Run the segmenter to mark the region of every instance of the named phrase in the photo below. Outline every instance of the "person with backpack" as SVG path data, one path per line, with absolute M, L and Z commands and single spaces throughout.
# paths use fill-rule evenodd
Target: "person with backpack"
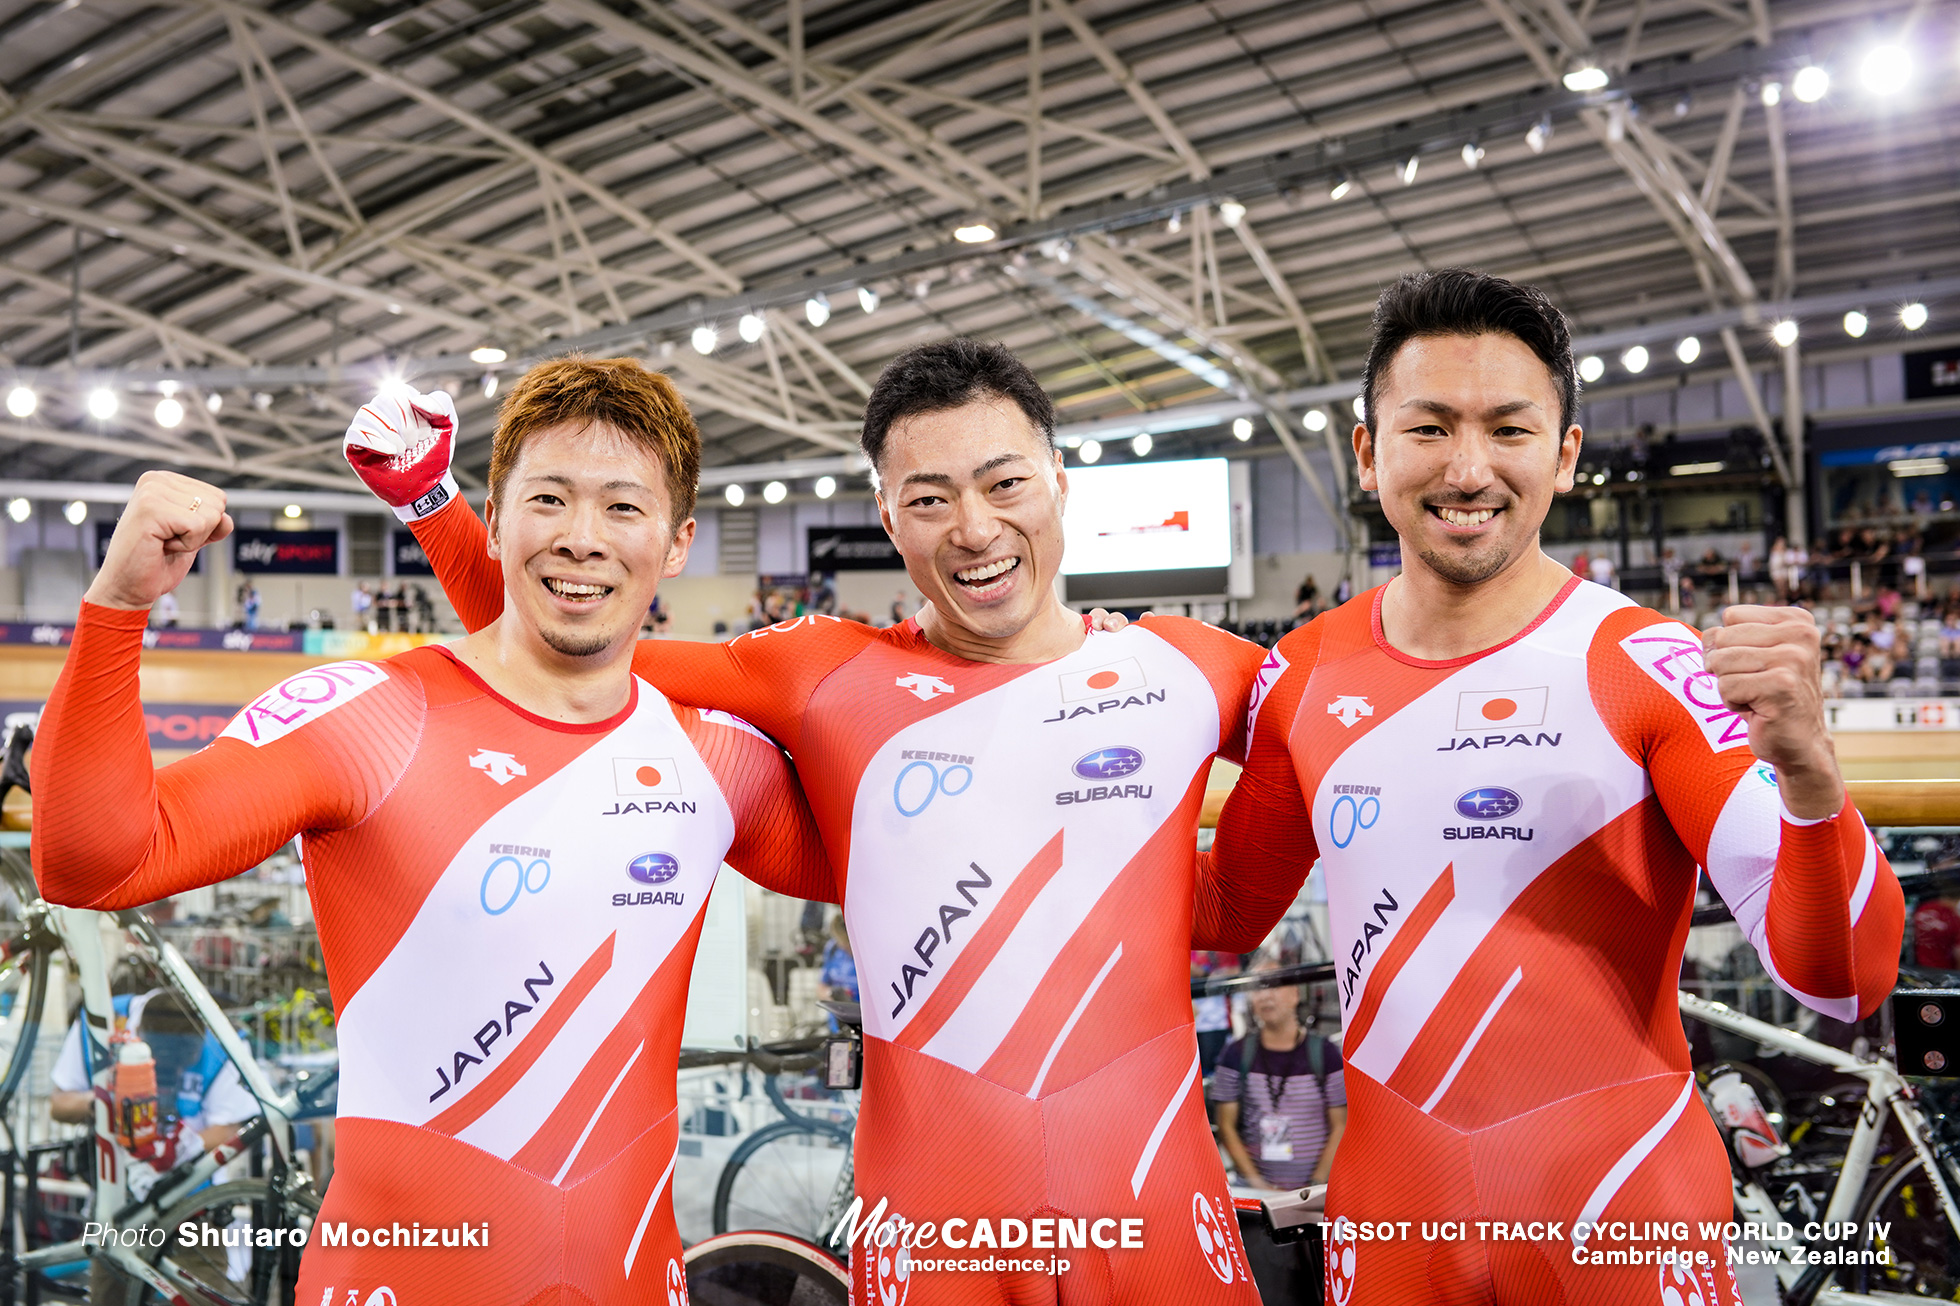
M 1256 1027 L 1222 1049 L 1207 1095 L 1215 1105 L 1219 1134 L 1242 1184 L 1256 1189 L 1291 1190 L 1325 1182 L 1348 1114 L 1340 1054 L 1335 1045 L 1306 1029 L 1299 1019 L 1299 989 L 1293 985 L 1253 990 L 1249 1000 Z

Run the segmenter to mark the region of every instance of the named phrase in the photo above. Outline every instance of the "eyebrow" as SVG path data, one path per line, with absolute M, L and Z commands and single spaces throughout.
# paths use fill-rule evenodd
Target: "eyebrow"
M 603 492 L 609 492 L 619 490 L 637 490 L 653 493 L 652 487 L 638 481 L 627 479 L 617 479 L 607 482 L 598 488 Z M 526 483 L 540 482 L 573 488 L 577 485 L 572 478 L 557 474 L 534 474 L 524 478 Z
M 1443 401 L 1430 399 L 1417 398 L 1404 401 L 1401 408 L 1414 408 L 1441 416 L 1451 417 L 1460 416 L 1460 410 Z M 1509 416 L 1528 409 L 1537 409 L 1543 411 L 1541 405 L 1532 400 L 1518 399 L 1494 406 L 1485 412 L 1485 416 L 1496 417 Z
M 906 477 L 899 488 L 906 489 L 917 483 L 954 487 L 957 483 L 952 476 L 942 473 L 914 472 Z M 1029 461 L 1023 453 L 1006 453 L 997 456 L 973 470 L 972 478 L 977 480 L 994 470 L 1008 463 L 1019 461 Z

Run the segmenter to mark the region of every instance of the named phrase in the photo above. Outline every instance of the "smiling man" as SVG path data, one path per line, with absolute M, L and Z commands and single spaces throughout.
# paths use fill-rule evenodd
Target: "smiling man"
M 651 644 L 635 666 L 668 691 L 727 704 L 783 742 L 796 762 L 838 876 L 864 997 L 867 1071 L 856 1145 L 858 1192 L 946 1238 L 912 1251 L 917 1261 L 1066 1258 L 1071 1269 L 932 1269 L 909 1275 L 903 1255 L 853 1256 L 859 1298 L 915 1305 L 1066 1302 L 1073 1306 L 1190 1301 L 1256 1303 L 1202 1101 L 1187 974 L 1191 948 L 1250 951 L 1278 919 L 1296 888 L 1255 867 L 1232 885 L 1194 882 L 1195 828 L 1213 755 L 1239 756 L 1247 703 L 1264 651 L 1187 618 L 1150 618 L 1118 633 L 1092 633 L 1056 596 L 1068 478 L 1053 444 L 1054 408 L 1033 375 L 1003 347 L 959 338 L 907 351 L 885 369 L 867 403 L 862 446 L 877 475 L 880 514 L 927 605 L 916 618 L 884 631 L 813 615 L 717 645 Z M 464 505 L 444 504 L 416 520 L 416 532 L 466 623 L 495 616 L 480 527 Z M 966 1240 L 1006 1219 L 1031 1230 L 1020 1252 Z M 422 500 L 443 469 L 431 467 L 395 501 Z
M 1802 610 L 1736 606 L 1707 637 L 1577 577 L 1541 551 L 1538 532 L 1555 494 L 1570 489 L 1581 440 L 1574 366 L 1565 319 L 1537 290 L 1461 269 L 1405 277 L 1380 298 L 1364 383 L 1366 422 L 1352 434 L 1363 488 L 1376 492 L 1401 541 L 1402 575 L 1280 641 L 1281 676 L 1257 708 L 1247 767 L 1222 816 L 1214 855 L 1224 867 L 1323 864 L 1340 981 L 1349 1121 L 1327 1195 L 1329 1216 L 1369 1222 L 1461 1220 L 1482 1233 L 1459 1241 L 1333 1239 L 1328 1298 L 1349 1305 L 1736 1302 L 1721 1243 L 1699 1233 L 1732 1211 L 1724 1142 L 1699 1104 L 1675 994 L 1700 865 L 1776 980 L 1808 1006 L 1844 1021 L 1871 1014 L 1894 982 L 1902 927 L 1901 889 L 1846 793 L 1824 728 L 1817 629 Z M 1656 1263 L 1670 1249 L 1706 1261 Z
M 723 857 L 772 888 L 814 899 L 835 894 L 813 823 L 779 750 L 736 718 L 675 705 L 631 673 L 639 623 L 662 578 L 682 569 L 691 537 L 699 435 L 671 383 L 630 360 L 569 359 L 534 368 L 506 398 L 492 453 L 489 554 L 509 601 L 501 618 L 455 645 L 313 668 L 260 695 L 207 750 L 155 771 L 139 698 L 139 662 L 148 608 L 185 576 L 197 551 L 231 532 L 222 490 L 170 472 L 139 480 L 86 600 L 34 752 L 34 865 L 49 900 L 106 911 L 144 904 L 254 867 L 298 834 L 336 1012 L 341 1060 L 337 1163 L 319 1221 L 363 1231 L 341 1246 L 309 1245 L 295 1296 L 302 1302 L 620 1303 L 686 1298 L 670 1183 L 677 1148 L 676 1067 L 687 983 L 709 893 Z M 393 394 L 363 415 L 381 433 L 446 422 Z M 418 1224 L 465 1242 L 395 1247 L 393 1229 Z M 605 816 L 630 795 L 632 816 Z

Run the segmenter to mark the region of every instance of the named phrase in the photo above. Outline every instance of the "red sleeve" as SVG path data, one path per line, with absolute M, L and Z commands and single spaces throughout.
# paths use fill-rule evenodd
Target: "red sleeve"
M 818 685 L 878 635 L 871 627 L 814 613 L 718 643 L 668 640 L 642 640 L 633 658 L 633 671 L 676 701 L 719 708 L 755 725 L 794 754 L 800 748 L 803 714 Z
M 675 705 L 676 712 L 717 781 L 733 812 L 736 835 L 727 855 L 727 862 L 748 878 L 774 892 L 806 900 L 837 902 L 841 899 L 814 819 L 785 755 L 776 744 L 746 722 L 720 711 L 704 711 Z
M 471 633 L 485 627 L 501 615 L 505 601 L 502 571 L 487 553 L 488 533 L 485 524 L 459 495 L 435 513 L 409 524 L 460 620 Z
M 1290 733 L 1320 648 L 1318 621 L 1288 635 L 1265 658 L 1251 689 L 1245 734 L 1250 740 L 1242 774 L 1224 805 L 1211 850 L 1199 856 L 1192 947 L 1245 953 L 1256 949 L 1290 908 L 1318 857 L 1312 824 L 1290 748 Z
M 1258 645 L 1195 619 L 1151 614 L 1141 619 L 1142 627 L 1173 645 L 1201 670 L 1213 688 L 1220 712 L 1219 755 L 1234 763 L 1244 761 L 1247 724 L 1253 691 L 1269 653 Z
M 43 894 L 54 903 L 108 910 L 128 908 L 221 880 L 257 865 L 299 833 L 354 825 L 376 808 L 407 764 L 423 715 L 420 686 L 373 663 L 341 663 L 302 673 L 256 699 L 209 748 L 159 771 L 152 762 L 139 694 L 139 670 L 146 611 L 106 609 L 83 603 L 70 653 L 42 716 L 32 757 L 33 861 Z
M 1792 818 L 1782 807 L 1774 771 L 1751 754 L 1745 722 L 1723 704 L 1703 661 L 1701 636 L 1690 628 L 1642 608 L 1609 615 L 1593 641 L 1588 668 L 1595 705 L 1625 753 L 1647 771 L 1653 791 L 1679 839 L 1702 866 L 1776 981 L 1807 1005 L 1843 1021 L 1870 1015 L 1895 985 L 1904 921 L 1903 893 L 1887 861 L 1849 798 L 1837 815 L 1813 823 Z

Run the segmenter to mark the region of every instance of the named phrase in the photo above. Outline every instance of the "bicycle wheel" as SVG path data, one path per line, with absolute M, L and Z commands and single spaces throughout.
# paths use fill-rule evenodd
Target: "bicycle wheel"
M 290 1232 L 297 1229 L 310 1233 L 320 1199 L 309 1191 L 282 1201 L 264 1180 L 243 1180 L 210 1187 L 194 1193 L 160 1215 L 154 1225 L 166 1231 L 164 1246 L 143 1252 L 146 1260 L 197 1285 L 216 1299 L 237 1306 L 294 1306 L 294 1291 L 302 1248 L 291 1245 Z M 269 1241 L 285 1232 L 284 1246 L 258 1246 L 262 1230 Z M 142 1306 L 152 1306 L 164 1300 L 147 1289 L 141 1299 Z M 188 1226 L 197 1247 L 183 1247 L 180 1230 Z
M 735 1230 L 768 1230 L 815 1242 L 825 1232 L 821 1226 L 851 1149 L 851 1135 L 841 1130 L 812 1129 L 797 1121 L 781 1120 L 757 1130 L 736 1149 L 719 1177 L 713 1209 L 713 1227 L 717 1236 Z
M 817 1248 L 797 1238 L 765 1233 L 735 1233 L 707 1239 L 684 1252 L 684 1263 L 689 1299 L 701 1306 L 846 1306 L 851 1296 L 848 1270 Z
M 1916 1151 L 1908 1150 L 1899 1154 L 1873 1182 L 1855 1220 L 1861 1234 L 1863 1248 L 1888 1251 L 1891 1264 L 1851 1266 L 1843 1277 L 1855 1291 L 1887 1291 L 1953 1301 L 1960 1286 L 1960 1246 L 1924 1170 L 1924 1164 Z

